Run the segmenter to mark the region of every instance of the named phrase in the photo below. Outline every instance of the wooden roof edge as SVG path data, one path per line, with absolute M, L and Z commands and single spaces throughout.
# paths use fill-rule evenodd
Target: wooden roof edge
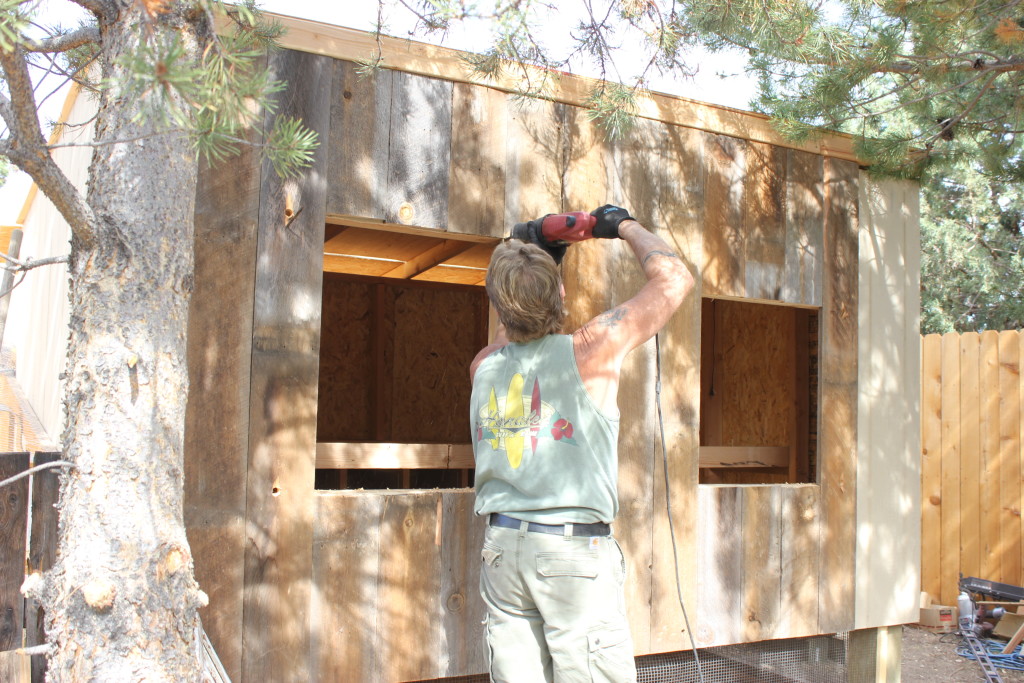
M 267 16 L 279 22 L 288 31 L 278 40 L 282 47 L 350 61 L 372 60 L 380 47 L 384 68 L 514 92 L 518 80 L 510 77 L 487 79 L 470 74 L 464 58 L 471 53 L 401 38 L 374 35 L 365 31 L 267 12 Z M 860 162 L 853 149 L 853 137 L 843 133 L 833 133 L 802 143 L 786 140 L 774 127 L 766 115 L 668 94 L 651 92 L 638 98 L 638 116 L 666 123 L 852 161 Z M 597 82 L 594 78 L 559 72 L 549 97 L 555 101 L 581 106 Z

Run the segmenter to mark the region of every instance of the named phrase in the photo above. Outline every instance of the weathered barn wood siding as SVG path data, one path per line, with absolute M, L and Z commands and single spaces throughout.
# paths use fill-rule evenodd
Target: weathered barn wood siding
M 216 642 L 241 679 L 400 680 L 481 672 L 477 550 L 482 529 L 468 490 L 313 492 L 319 334 L 320 288 L 324 223 L 386 223 L 480 239 L 500 237 L 509 223 L 561 210 L 589 209 L 607 201 L 623 204 L 685 256 L 697 276 L 697 289 L 655 344 L 648 343 L 627 358 L 621 385 L 620 515 L 615 528 L 627 554 L 629 619 L 639 654 L 689 648 L 676 596 L 677 572 L 700 647 L 851 629 L 855 612 L 854 574 L 857 503 L 858 349 L 858 168 L 851 162 L 643 118 L 623 139 L 608 143 L 580 107 L 565 102 L 525 101 L 489 88 L 382 69 L 360 78 L 353 63 L 286 51 L 272 57 L 272 66 L 290 82 L 283 105 L 318 130 L 325 145 L 300 182 L 282 182 L 250 157 L 239 162 L 249 168 L 231 189 L 205 197 L 209 234 L 219 219 L 236 231 L 239 248 L 230 265 L 210 261 L 203 269 L 214 292 L 218 269 L 250 269 L 230 299 L 242 311 L 234 325 L 218 330 L 213 309 L 205 312 L 207 337 L 196 352 L 209 354 L 194 381 L 205 387 L 223 349 L 236 393 L 211 391 L 195 410 L 223 401 L 240 427 L 202 448 L 248 453 L 244 462 L 212 458 L 189 480 L 194 487 L 225 486 L 211 470 L 222 466 L 244 481 L 217 506 L 208 502 L 190 512 L 200 529 L 196 565 L 209 581 L 243 597 L 221 596 Z M 748 300 L 819 309 L 820 358 L 817 459 L 811 485 L 698 485 L 702 297 Z M 643 277 L 625 243 L 604 241 L 573 246 L 563 268 L 573 326 L 622 301 L 642 285 Z M 660 367 L 667 464 L 662 463 L 655 389 Z M 381 329 L 352 342 L 376 354 Z M 216 431 L 213 416 L 195 417 L 196 436 Z M 396 416 L 357 415 L 364 431 Z M 245 561 L 232 564 L 230 547 L 243 549 Z M 251 357 L 246 359 L 246 329 L 252 330 Z M 210 548 L 218 532 L 225 547 Z
M 351 63 L 333 62 L 327 202 L 328 220 L 386 221 L 495 237 L 511 222 L 562 210 L 588 209 L 606 201 L 621 203 L 680 250 L 701 274 L 697 289 L 661 339 L 661 366 L 672 511 L 680 563 L 678 569 L 700 646 L 841 630 L 853 625 L 857 324 L 857 167 L 850 163 L 642 119 L 620 142 L 607 143 L 578 106 L 539 101 L 514 104 L 510 96 L 484 88 L 383 71 L 355 81 Z M 476 595 L 477 566 L 470 492 L 350 492 L 317 494 L 311 667 L 320 674 L 351 681 L 451 675 L 482 670 L 475 646 L 451 646 L 477 641 L 479 614 Z M 819 484 L 784 486 L 697 486 L 701 294 L 822 308 L 822 418 Z M 639 654 L 689 648 L 676 598 L 674 558 L 667 520 L 654 391 L 657 358 L 653 341 L 628 357 L 621 386 L 620 492 L 622 507 L 615 529 L 628 555 L 628 614 Z M 565 260 L 565 280 L 574 325 L 628 298 L 644 281 L 625 243 L 596 242 L 574 246 Z M 427 89 L 443 101 L 414 121 L 404 102 Z M 414 129 L 451 150 L 393 144 Z M 425 154 L 435 154 L 447 167 L 424 163 Z M 445 501 L 457 501 L 458 513 L 446 513 Z M 373 199 L 383 182 L 389 190 Z M 459 588 L 441 590 L 447 580 Z

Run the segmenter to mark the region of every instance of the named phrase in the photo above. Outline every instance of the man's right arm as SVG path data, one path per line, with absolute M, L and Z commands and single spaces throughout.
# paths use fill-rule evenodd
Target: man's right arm
M 652 337 L 665 325 L 694 286 L 692 274 L 681 259 L 667 243 L 632 219 L 622 222 L 618 228 L 618 235 L 629 244 L 640 264 L 647 281 L 633 297 L 590 321 L 574 333 L 574 348 L 578 365 L 585 384 L 594 399 L 607 409 L 614 405 L 621 365 L 626 354 Z

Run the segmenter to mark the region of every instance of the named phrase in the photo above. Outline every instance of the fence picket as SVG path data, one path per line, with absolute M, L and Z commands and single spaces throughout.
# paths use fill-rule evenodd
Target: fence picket
M 5 558 L 0 564 L 0 652 L 18 648 L 22 646 L 23 602 L 20 589 L 23 580 L 27 521 L 28 479 L 21 479 L 5 486 L 0 492 L 0 557 Z M 15 476 L 28 468 L 29 453 L 2 453 L 0 457 L 0 480 Z
M 1024 585 L 1024 526 L 1021 516 L 1024 505 L 1024 423 L 1024 381 L 1019 370 L 1024 353 L 1024 333 L 1018 331 L 974 333 L 922 336 L 921 381 L 921 482 L 922 486 L 921 589 L 945 604 L 955 604 L 959 574 L 1015 585 Z

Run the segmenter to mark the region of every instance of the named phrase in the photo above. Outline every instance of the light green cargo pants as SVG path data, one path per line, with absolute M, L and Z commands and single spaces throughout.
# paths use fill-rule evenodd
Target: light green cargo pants
M 589 683 L 593 682 L 626 683 L 636 681 L 633 647 L 624 608 L 625 563 L 620 547 L 612 536 L 587 537 L 558 535 L 488 526 L 481 554 L 481 593 L 487 607 L 485 622 L 485 644 L 492 681 L 503 683 Z

